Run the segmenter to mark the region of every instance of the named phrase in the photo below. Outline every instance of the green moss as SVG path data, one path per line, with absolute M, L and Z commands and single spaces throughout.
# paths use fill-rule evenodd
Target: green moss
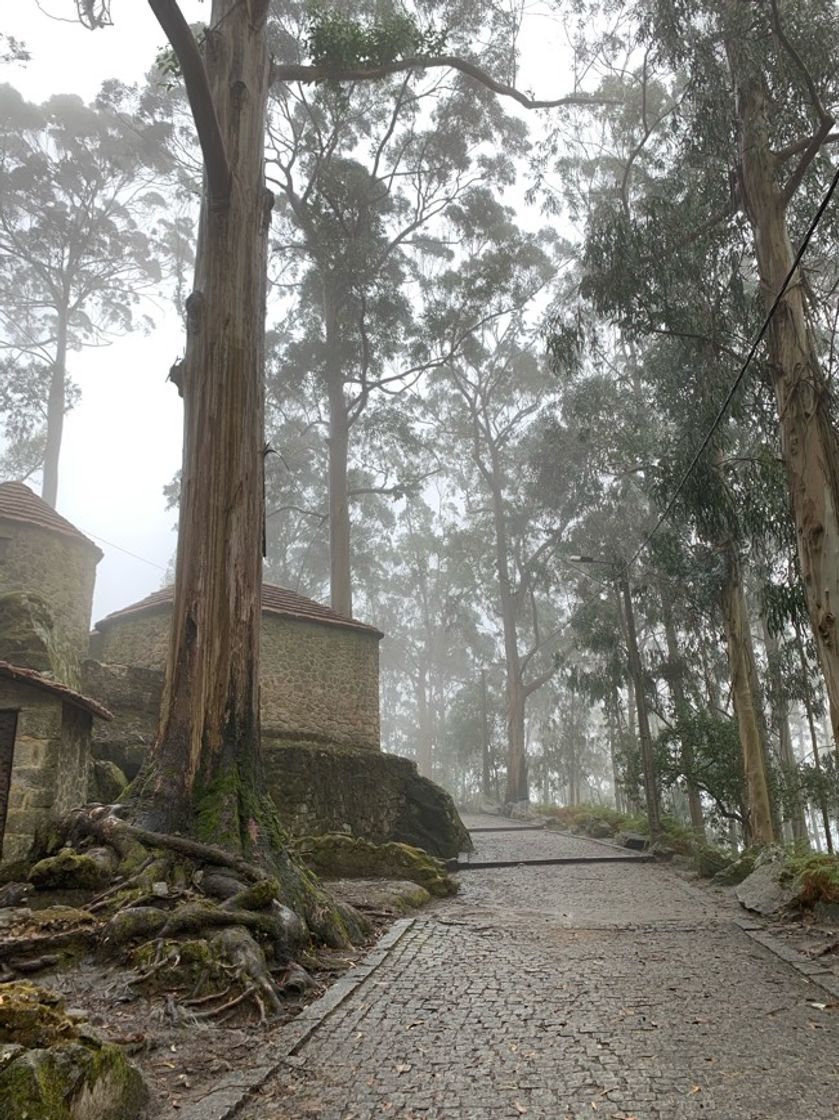
M 364 840 L 340 834 L 328 834 L 324 836 L 299 838 L 294 845 L 309 866 L 321 874 L 336 877 L 362 878 L 371 877 L 405 879 L 415 882 L 437 897 L 444 897 L 456 893 L 457 885 L 446 872 L 444 864 L 419 849 L 404 844 L 392 843 L 376 845 Z
M 222 990 L 230 984 L 230 971 L 220 952 L 207 939 L 199 938 L 185 941 L 170 940 L 149 942 L 138 947 L 131 955 L 132 965 L 142 973 L 149 969 L 149 977 L 139 983 L 146 992 L 156 992 L 162 990 L 187 989 L 191 996 L 199 997 L 207 992 Z
M 95 922 L 96 918 L 93 914 L 86 910 L 70 906 L 56 905 L 31 912 L 27 919 L 28 924 L 40 930 L 70 928 Z
M 736 859 L 713 875 L 712 884 L 719 886 L 733 886 L 738 885 L 746 879 L 754 870 L 757 852 L 751 849 L 746 851 Z
M 87 855 L 65 847 L 56 855 L 40 860 L 30 870 L 28 880 L 39 890 L 72 889 L 97 889 L 105 884 L 109 877 L 102 865 Z
M 0 1099 L 4 1104 L 3 1120 L 90 1120 L 133 1120 L 141 1115 L 149 1095 L 140 1075 L 115 1045 L 86 1042 L 63 1043 L 47 1049 L 26 1050 L 0 1069 Z
M 77 1036 L 77 1024 L 66 1016 L 64 1000 L 57 994 L 27 981 L 16 981 L 0 986 L 0 1044 L 17 1044 L 27 1048 L 48 1046 Z

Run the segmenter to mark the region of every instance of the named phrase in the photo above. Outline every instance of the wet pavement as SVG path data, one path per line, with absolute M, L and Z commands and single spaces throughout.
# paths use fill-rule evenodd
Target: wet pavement
M 661 865 L 624 862 L 548 866 L 528 865 L 462 872 L 459 896 L 419 915 L 375 969 L 330 1015 L 240 1113 L 249 1120 L 360 1120 L 440 1118 L 479 1120 L 486 1118 L 666 1120 L 712 1117 L 722 1120 L 825 1120 L 839 1116 L 839 1010 L 829 997 L 734 926 L 735 914 Z M 526 860 L 528 853 L 580 851 L 581 839 L 538 831 L 474 835 L 482 849 Z

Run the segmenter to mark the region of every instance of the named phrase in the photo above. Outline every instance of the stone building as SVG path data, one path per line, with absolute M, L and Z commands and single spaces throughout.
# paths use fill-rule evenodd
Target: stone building
M 49 816 L 85 798 L 80 793 L 96 759 L 116 763 L 130 779 L 137 773 L 156 737 L 173 599 L 170 587 L 104 618 L 88 633 L 98 548 L 22 483 L 0 484 L 0 656 L 7 664 L 6 677 L 0 676 L 0 798 L 5 781 L 10 843 L 19 854 Z M 382 632 L 293 592 L 265 584 L 262 603 L 261 713 L 266 774 L 269 788 L 285 822 L 296 833 L 346 832 L 375 841 L 398 840 L 418 844 L 439 855 L 451 856 L 470 843 L 448 795 L 418 774 L 412 761 L 383 753 L 380 748 L 378 647 Z
M 36 671 L 0 661 L 0 859 L 13 860 L 25 857 L 38 833 L 48 828 L 50 820 L 86 802 L 90 777 L 90 742 L 93 717 L 111 720 L 111 714 L 101 705 L 71 688 Z
M 342 615 L 292 591 L 265 583 L 262 589 L 261 663 L 261 717 L 263 737 L 271 740 L 330 744 L 379 751 L 379 642 L 383 636 L 377 629 Z M 121 665 L 153 670 L 165 669 L 174 590 L 170 586 L 97 622 L 90 640 L 90 656 L 104 665 Z
M 23 856 L 52 817 L 86 801 L 90 767 L 91 726 L 94 716 L 110 719 L 107 709 L 79 692 L 82 663 L 87 654 L 89 623 L 96 567 L 102 553 L 93 543 L 22 483 L 0 483 L 0 852 L 5 860 Z
M 21 482 L 0 483 L 0 658 L 52 674 L 71 687 L 79 687 L 81 662 L 86 657 L 96 568 L 103 554 L 97 546 Z

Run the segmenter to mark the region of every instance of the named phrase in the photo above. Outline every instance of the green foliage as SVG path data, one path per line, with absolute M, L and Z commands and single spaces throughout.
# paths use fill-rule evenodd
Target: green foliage
M 394 9 L 374 22 L 359 20 L 333 9 L 315 8 L 311 13 L 305 40 L 305 47 L 314 65 L 341 69 L 374 68 L 387 65 L 404 58 L 432 58 L 443 53 L 449 36 L 445 30 L 421 29 L 414 18 L 406 12 Z
M 796 900 L 802 907 L 812 907 L 816 902 L 839 903 L 839 856 L 824 854 L 793 855 L 786 862 L 783 874 L 783 880 L 794 882 L 798 893 Z
M 741 756 L 737 725 L 734 719 L 706 709 L 681 713 L 675 726 L 663 730 L 656 740 L 657 768 L 660 780 L 665 788 L 675 785 L 681 786 L 689 779 L 714 801 L 711 817 L 720 821 L 731 819 L 743 821 L 743 782 Z M 692 750 L 694 762 L 691 774 L 686 773 L 684 765 L 685 744 Z

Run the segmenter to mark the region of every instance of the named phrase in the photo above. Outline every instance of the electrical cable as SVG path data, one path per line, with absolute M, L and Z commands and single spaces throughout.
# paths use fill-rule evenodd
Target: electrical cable
M 649 545 L 653 538 L 672 511 L 678 497 L 708 446 L 715 431 L 724 418 L 733 399 L 745 376 L 757 350 L 786 291 L 802 259 L 811 239 L 839 184 L 839 168 L 837 168 L 829 187 L 805 234 L 790 268 L 738 373 L 710 428 L 681 478 L 674 492 L 653 528 L 647 535 L 628 561 L 622 566 L 625 574 L 637 558 Z

